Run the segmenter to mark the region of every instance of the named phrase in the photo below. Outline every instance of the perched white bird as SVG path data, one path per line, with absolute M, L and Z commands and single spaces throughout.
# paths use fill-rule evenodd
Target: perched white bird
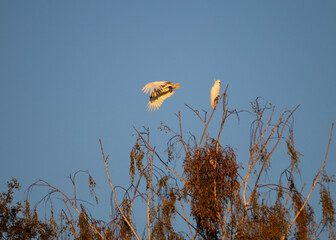
M 173 89 L 177 89 L 181 87 L 179 83 L 174 83 L 166 81 L 156 81 L 158 82 L 153 82 L 146 84 L 142 90 L 145 94 L 149 92 L 149 96 L 150 100 L 147 105 L 147 110 L 149 111 L 158 110 L 162 104 L 164 100 L 172 96 L 175 92 Z
M 211 87 L 210 97 L 211 105 L 212 109 L 215 109 L 216 105 L 217 105 L 220 92 L 220 80 L 215 80 L 215 82 L 212 88 Z

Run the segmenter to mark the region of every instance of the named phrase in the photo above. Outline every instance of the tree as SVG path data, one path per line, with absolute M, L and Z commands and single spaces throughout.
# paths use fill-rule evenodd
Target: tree
M 259 98 L 251 103 L 254 119 L 251 125 L 249 156 L 247 161 L 237 160 L 236 150 L 221 141 L 222 131 L 227 119 L 231 117 L 240 117 L 241 111 L 230 109 L 227 103 L 227 88 L 208 119 L 206 111 L 202 117 L 198 110 L 186 105 L 201 122 L 203 127 L 201 135 L 185 134 L 180 111 L 176 115 L 179 128 L 175 130 L 162 123 L 159 129 L 170 136 L 167 145 L 167 156 L 163 157 L 150 142 L 150 132 L 148 127 L 140 131 L 134 127 L 137 137 L 136 141 L 130 153 L 130 185 L 124 188 L 124 196 L 119 203 L 114 186 L 110 179 L 108 165 L 108 158 L 105 154 L 101 140 L 99 140 L 103 159 L 114 202 L 111 206 L 113 213 L 107 223 L 95 219 L 85 206 L 87 201 L 76 198 L 76 183 L 75 178 L 78 173 L 86 173 L 88 177 L 90 193 L 97 200 L 94 190 L 96 184 L 88 171 L 79 171 L 70 177 L 74 191 L 73 197 L 68 196 L 59 189 L 40 179 L 29 188 L 46 187 L 51 190 L 41 199 L 47 201 L 57 194 L 63 200 L 65 208 L 60 213 L 62 223 L 58 233 L 65 238 L 88 239 L 259 239 L 317 239 L 323 231 L 332 239 L 336 239 L 334 202 L 331 197 L 330 186 L 334 181 L 334 176 L 328 176 L 324 169 L 332 137 L 333 123 L 326 154 L 319 171 L 312 181 L 312 185 L 307 196 L 303 195 L 296 180 L 300 172 L 300 153 L 294 148 L 294 133 L 290 123 L 297 107 L 292 111 L 285 110 L 276 118 L 275 107 L 269 103 L 261 104 Z M 272 160 L 277 157 L 273 154 L 281 142 L 287 146 L 289 167 L 283 170 L 276 182 L 264 177 L 272 167 Z M 309 205 L 308 201 L 313 191 L 318 185 L 323 218 L 317 222 L 313 207 Z M 215 137 L 209 136 L 208 131 L 214 113 L 220 105 L 222 117 L 219 130 Z M 134 204 L 138 200 L 146 209 L 145 216 L 134 216 Z M 144 230 L 138 228 L 135 221 L 136 217 L 146 219 L 146 225 Z M 180 168 L 173 168 L 177 163 L 181 164 Z
M 0 194 L 0 239 L 50 239 L 57 238 L 59 234 L 58 227 L 52 213 L 50 218 L 43 221 L 39 220 L 36 211 L 31 211 L 29 202 L 25 200 L 24 205 L 20 202 L 13 204 L 13 198 L 14 190 L 19 190 L 20 186 L 17 180 L 14 178 L 7 182 L 8 191 Z

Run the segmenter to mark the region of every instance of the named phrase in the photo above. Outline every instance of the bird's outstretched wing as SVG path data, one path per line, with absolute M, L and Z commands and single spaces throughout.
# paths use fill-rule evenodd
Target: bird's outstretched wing
M 149 92 L 150 97 L 155 97 L 161 94 L 162 91 L 165 85 L 170 82 L 164 81 L 159 81 L 155 82 L 151 82 L 145 85 L 142 90 L 144 93 L 148 93 Z
M 167 92 L 161 95 L 151 98 L 147 105 L 147 110 L 149 111 L 153 111 L 158 110 L 161 106 L 164 100 L 172 96 L 175 92 L 176 91 L 170 91 L 172 92 Z

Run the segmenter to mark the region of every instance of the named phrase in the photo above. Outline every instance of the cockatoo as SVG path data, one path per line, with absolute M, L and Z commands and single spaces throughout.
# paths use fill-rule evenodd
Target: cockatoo
M 150 100 L 147 105 L 147 110 L 150 111 L 154 111 L 159 109 L 162 104 L 164 100 L 172 96 L 175 92 L 173 89 L 177 89 L 181 87 L 179 83 L 174 83 L 166 81 L 158 81 L 156 82 L 152 82 L 145 85 L 142 90 L 145 94 L 149 92 L 149 96 Z
M 220 91 L 220 80 L 216 80 L 213 82 L 215 82 L 212 88 L 211 87 L 210 97 L 211 105 L 212 109 L 215 109 L 216 105 L 217 105 Z

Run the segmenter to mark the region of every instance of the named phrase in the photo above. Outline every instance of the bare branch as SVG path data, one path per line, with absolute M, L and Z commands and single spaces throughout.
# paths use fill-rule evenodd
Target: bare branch
M 110 179 L 109 171 L 108 171 L 106 159 L 104 153 L 102 143 L 100 138 L 99 140 L 100 144 L 103 158 L 106 171 L 109 183 L 113 192 L 115 202 L 118 209 L 123 218 L 128 225 L 132 231 L 135 237 L 139 240 L 139 238 L 134 229 L 130 223 L 121 209 L 117 201 L 115 190 L 113 185 Z

